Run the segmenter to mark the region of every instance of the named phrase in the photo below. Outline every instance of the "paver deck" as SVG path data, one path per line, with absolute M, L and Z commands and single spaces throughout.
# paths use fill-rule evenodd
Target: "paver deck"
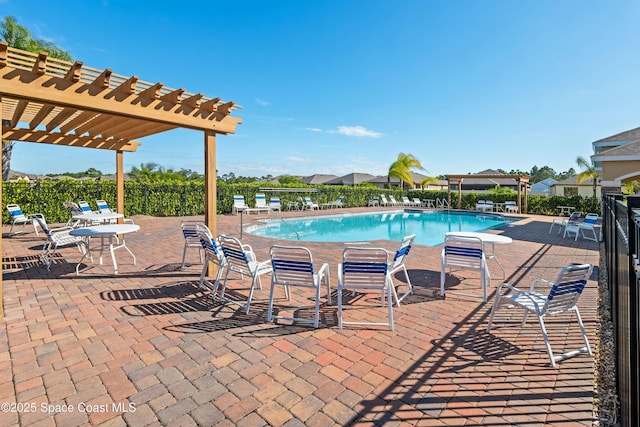
M 582 354 L 551 368 L 537 322 L 531 317 L 526 327 L 520 328 L 521 311 L 500 310 L 494 330 L 485 332 L 492 301 L 439 294 L 441 247 L 414 246 L 406 262 L 416 292 L 394 308 L 395 330 L 352 326 L 338 330 L 335 306 L 321 305 L 321 328 L 285 322 L 266 323 L 269 277 L 255 294 L 249 315 L 234 305 L 221 304 L 196 287 L 201 265 L 195 250 L 188 252 L 188 269 L 180 271 L 183 243 L 179 221 L 198 218 L 156 218 L 137 216 L 140 232 L 126 236 L 127 244 L 138 258 L 135 266 L 128 257 L 118 253 L 119 274 L 115 277 L 108 256 L 103 266 L 88 263 L 79 276 L 75 276 L 75 264 L 81 255 L 73 248 L 61 249 L 59 262 L 48 271 L 37 258 L 43 240 L 32 232 L 7 238 L 8 227 L 4 227 L 3 262 L 4 323 L 0 324 L 0 425 L 41 426 L 113 426 L 314 425 L 451 425 L 592 425 L 594 358 Z M 554 278 L 560 268 L 571 262 L 599 263 L 598 243 L 565 238 L 548 230 L 552 217 L 524 216 L 522 220 L 496 232 L 512 237 L 513 244 L 496 246 L 496 252 L 506 270 L 508 282 L 528 288 L 532 277 Z M 554 349 L 560 352 L 583 346 L 576 322 L 561 317 L 547 323 Z M 592 346 L 596 349 L 597 269 L 579 304 Z M 304 243 L 312 252 L 316 263 L 329 262 L 333 287 L 337 284 L 336 273 L 344 243 Z M 357 302 L 345 315 L 372 319 L 386 316 L 386 310 L 365 299 Z M 244 234 L 241 241 L 251 244 L 259 260 L 267 260 L 271 244 L 292 243 Z M 240 216 L 218 216 L 218 233 L 240 236 Z M 480 288 L 473 273 L 459 272 L 447 279 L 447 286 Z M 302 304 L 300 311 L 312 313 L 312 301 L 307 293 L 294 292 L 293 305 Z M 249 282 L 232 276 L 229 289 L 244 294 Z M 500 270 L 489 260 L 492 279 L 490 298 L 500 282 Z M 395 251 L 399 242 L 379 241 L 372 243 Z M 326 212 L 284 212 L 282 216 L 319 215 Z M 266 215 L 243 216 L 244 225 L 270 216 Z M 340 209 L 340 212 L 374 211 L 380 208 Z M 406 287 L 399 273 L 394 283 Z

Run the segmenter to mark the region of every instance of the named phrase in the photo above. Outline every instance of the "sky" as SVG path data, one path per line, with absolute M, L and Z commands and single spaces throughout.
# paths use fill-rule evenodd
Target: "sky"
M 0 0 L 0 19 L 11 15 L 37 37 L 54 43 L 91 68 L 111 68 L 114 73 L 214 97 L 243 106 L 232 113 L 243 120 L 232 135 L 218 135 L 216 156 L 218 175 L 260 176 L 367 173 L 384 176 L 399 153 L 411 154 L 419 160 L 429 176 L 473 173 L 488 169 L 531 171 L 532 166 L 549 166 L 557 172 L 579 169 L 575 158 L 592 156 L 594 141 L 640 126 L 640 1 L 634 0 L 317 0 L 150 1 L 108 0 Z M 93 167 L 107 174 L 115 172 L 115 152 L 20 142 L 14 146 L 11 169 L 32 174 L 79 172 Z M 141 139 L 137 152 L 124 154 L 124 170 L 154 162 L 166 169 L 189 169 L 203 174 L 205 140 L 201 131 L 176 130 Z

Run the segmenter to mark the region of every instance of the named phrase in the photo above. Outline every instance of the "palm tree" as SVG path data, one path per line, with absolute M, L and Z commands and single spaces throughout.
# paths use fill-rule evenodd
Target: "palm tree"
M 591 163 L 584 158 L 579 155 L 576 160 L 577 164 L 583 170 L 576 175 L 576 182 L 579 184 L 593 178 L 593 198 L 596 198 L 597 179 L 600 177 L 600 174 Z
M 414 168 L 420 170 L 425 170 L 418 159 L 414 156 L 410 154 L 400 153 L 396 161 L 393 162 L 389 168 L 388 177 L 388 183 L 390 188 L 390 180 L 392 177 L 400 179 L 402 188 L 404 188 L 404 182 L 407 182 L 410 186 L 414 186 L 413 178 L 411 169 Z
M 11 47 L 35 53 L 46 52 L 52 57 L 67 61 L 72 61 L 71 55 L 49 41 L 34 38 L 26 27 L 17 24 L 15 18 L 10 16 L 6 16 L 4 21 L 0 22 L 0 37 Z M 11 155 L 14 141 L 2 140 L 2 179 L 7 180 L 9 176 Z M 2 120 L 2 126 L 9 125 L 8 121 Z

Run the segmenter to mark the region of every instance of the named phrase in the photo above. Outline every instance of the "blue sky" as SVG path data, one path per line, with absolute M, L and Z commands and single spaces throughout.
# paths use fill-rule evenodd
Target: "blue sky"
M 591 156 L 593 141 L 640 126 L 640 1 L 551 0 L 519 1 L 477 0 L 319 0 L 206 2 L 86 0 L 47 1 L 35 0 L 0 0 L 0 17 L 11 15 L 37 37 L 52 41 L 85 65 L 152 82 L 234 102 L 244 107 L 233 114 L 243 119 L 235 134 L 217 137 L 217 166 L 220 174 L 232 172 L 243 176 L 369 173 L 383 176 L 400 152 L 414 154 L 432 176 L 476 172 L 489 168 L 528 171 L 534 166 L 549 166 L 560 172 L 576 167 L 576 156 Z M 108 174 L 115 171 L 115 153 L 108 151 L 18 143 L 14 148 L 11 169 L 31 173 L 80 172 L 92 166 Z M 151 161 L 167 168 L 203 171 L 203 135 L 197 131 L 178 130 L 142 139 L 137 153 L 125 153 L 125 171 Z

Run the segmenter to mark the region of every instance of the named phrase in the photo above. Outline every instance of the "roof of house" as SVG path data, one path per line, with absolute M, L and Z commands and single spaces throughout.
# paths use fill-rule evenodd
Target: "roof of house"
M 371 179 L 375 178 L 374 175 L 369 174 L 365 173 L 352 173 L 336 178 L 332 180 L 325 182 L 325 184 L 330 185 L 346 185 L 351 186 L 359 184 L 365 182 L 369 181 Z
M 628 130 L 593 142 L 595 143 L 604 142 L 628 142 L 640 140 L 640 127 L 634 129 Z
M 592 160 L 637 160 L 640 156 L 640 138 L 639 140 L 614 147 L 591 156 Z
M 580 183 L 577 183 L 577 175 L 575 175 L 558 182 L 553 185 L 558 185 L 585 186 L 593 186 L 593 179 L 591 178 L 584 181 Z
M 373 183 L 386 183 L 390 182 L 392 184 L 396 185 L 400 183 L 400 178 L 391 177 L 389 181 L 388 175 L 381 175 L 367 181 Z M 427 176 L 416 172 L 412 172 L 412 179 L 416 185 L 420 183 L 423 179 L 427 178 Z
M 339 177 L 337 175 L 323 174 L 315 174 L 309 176 L 303 177 L 301 178 L 302 182 L 303 182 L 309 185 L 326 184 L 327 182 L 337 178 Z

